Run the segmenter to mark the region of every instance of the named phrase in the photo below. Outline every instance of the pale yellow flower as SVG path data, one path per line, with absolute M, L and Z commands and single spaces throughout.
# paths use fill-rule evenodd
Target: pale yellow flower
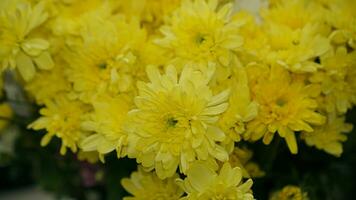
M 356 104 L 356 52 L 348 53 L 347 48 L 343 46 L 339 46 L 341 47 L 334 48 L 325 55 L 320 59 L 323 69 L 311 75 L 309 79 L 312 82 L 321 84 L 321 90 L 322 94 L 319 99 L 321 107 L 326 111 L 330 113 L 336 113 L 344 114 Z
M 51 69 L 54 65 L 49 50 L 50 45 L 48 41 L 39 36 L 33 34 L 35 30 L 39 28 L 47 19 L 48 15 L 44 9 L 43 3 L 39 3 L 34 6 L 25 1 L 15 0 L 10 2 L 7 7 L 0 9 L 0 71 L 4 71 L 6 69 L 12 69 L 16 68 L 19 72 L 24 80 L 27 81 L 31 80 L 34 76 L 36 72 L 36 67 L 45 70 Z
M 123 200 L 156 200 L 160 199 L 165 200 L 179 200 L 183 193 L 182 189 L 175 183 L 175 179 L 179 177 L 178 174 L 174 174 L 174 175 L 164 180 L 158 178 L 154 172 L 145 172 L 142 168 L 138 168 L 138 171 L 132 173 L 130 178 L 125 178 L 120 181 L 122 185 L 133 197 L 124 197 Z
M 289 72 L 280 66 L 274 66 L 270 67 L 256 65 L 255 67 L 251 65 L 249 72 L 251 80 L 250 81 L 250 87 L 252 91 L 252 100 L 256 101 L 259 105 L 259 109 L 257 117 L 248 123 L 245 138 L 254 141 L 263 138 L 263 143 L 268 144 L 272 141 L 273 137 L 276 132 L 283 138 L 285 139 L 289 148 L 292 153 L 296 154 L 298 149 L 296 141 L 295 132 L 300 131 L 312 132 L 313 130 L 312 125 L 322 125 L 325 121 L 325 117 L 316 112 L 318 105 L 315 98 L 320 94 L 320 88 L 318 85 L 310 84 L 306 84 L 303 78 L 293 78 Z
M 257 163 L 251 161 L 253 155 L 252 151 L 246 148 L 243 148 L 235 147 L 233 151 L 229 156 L 229 163 L 230 163 L 232 167 L 238 167 L 241 169 L 243 177 L 246 178 L 250 178 L 250 177 L 254 178 L 263 177 L 265 174 L 265 172 L 261 170 Z
M 86 133 L 81 130 L 81 119 L 84 114 L 89 111 L 89 108 L 81 102 L 77 100 L 71 100 L 64 94 L 60 94 L 53 100 L 48 100 L 44 102 L 45 107 L 40 110 L 41 117 L 28 126 L 35 130 L 39 130 L 44 129 L 48 132 L 44 135 L 41 141 L 41 146 L 46 146 L 54 136 L 61 138 L 62 144 L 59 152 L 63 155 L 67 152 L 67 147 L 71 149 L 72 152 L 77 152 L 78 144 L 82 137 L 84 137 Z
M 129 113 L 132 119 L 129 137 L 129 149 L 131 149 L 129 156 L 136 158 L 138 163 L 142 163 L 143 167 L 150 169 L 154 168 L 160 178 L 164 178 L 169 177 L 174 174 L 179 164 L 180 171 L 185 173 L 191 163 L 197 160 L 208 160 L 217 159 L 223 161 L 227 161 L 228 155 L 224 148 L 217 143 L 225 140 L 225 135 L 215 124 L 218 120 L 220 114 L 226 110 L 227 106 L 228 90 L 214 96 L 207 85 L 210 79 L 209 77 L 199 71 L 195 71 L 190 67 L 185 67 L 179 77 L 174 66 L 168 66 L 166 70 L 165 74 L 161 75 L 157 67 L 149 66 L 146 71 L 150 81 L 149 83 L 139 82 L 138 86 L 139 90 L 139 94 L 135 99 L 136 108 Z
M 218 0 L 183 0 L 181 6 L 174 13 L 170 22 L 161 28 L 161 32 L 165 36 L 161 39 L 156 40 L 157 44 L 167 49 L 168 53 L 172 54 L 172 62 L 183 62 L 206 63 L 211 62 L 225 66 L 229 65 L 234 55 L 234 51 L 238 49 L 243 43 L 242 38 L 236 33 L 236 29 L 241 25 L 239 22 L 232 22 L 230 17 L 232 10 L 232 4 L 226 4 L 218 8 Z
M 342 154 L 343 150 L 342 146 L 342 142 L 344 142 L 347 140 L 347 136 L 344 134 L 351 132 L 352 128 L 353 128 L 352 124 L 346 123 L 345 121 L 345 117 L 340 117 L 333 114 L 329 114 L 327 119 L 327 123 L 321 127 L 317 127 L 314 131 L 309 133 L 303 132 L 302 137 L 309 146 L 314 146 L 318 149 L 323 150 L 328 153 L 338 157 Z
M 248 200 L 252 200 L 254 199 L 250 189 L 253 183 L 251 179 L 247 180 L 246 182 L 242 183 L 242 173 L 240 168 L 236 167 L 232 168 L 229 163 L 225 163 L 220 170 L 219 173 L 217 173 L 206 165 L 199 162 L 191 166 L 187 172 L 187 177 L 183 180 L 179 179 L 178 182 L 187 194 L 187 196 L 180 199 L 185 200 L 204 200 L 215 199 Z
M 94 108 L 94 111 L 88 115 L 87 119 L 83 120 L 82 127 L 85 130 L 94 133 L 84 138 L 81 143 L 80 148 L 85 151 L 96 151 L 103 155 L 115 150 L 116 150 L 118 158 L 126 156 L 127 138 L 127 134 L 124 129 L 124 126 L 127 120 L 127 114 L 132 105 L 130 98 L 123 95 L 115 97 L 112 97 L 104 95 L 97 97 L 93 100 L 92 104 Z
M 233 81 L 231 85 L 231 94 L 229 100 L 229 106 L 227 110 L 222 115 L 219 121 L 219 125 L 228 137 L 227 137 L 225 142 L 231 152 L 235 142 L 241 141 L 241 136 L 246 130 L 246 124 L 257 116 L 258 110 L 258 104 L 251 99 L 250 94 L 250 89 L 248 83 L 248 78 L 244 68 L 239 68 L 236 73 L 236 77 Z
M 302 190 L 300 187 L 291 185 L 287 185 L 280 190 L 274 193 L 269 199 L 270 200 L 309 200 L 307 193 L 302 191 Z

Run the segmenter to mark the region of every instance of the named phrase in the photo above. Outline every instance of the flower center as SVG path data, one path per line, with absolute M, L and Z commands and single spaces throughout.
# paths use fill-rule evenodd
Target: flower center
M 172 117 L 170 117 L 166 120 L 168 121 L 166 122 L 168 127 L 175 127 L 178 122 L 178 120 Z
M 205 40 L 206 42 L 206 39 L 204 35 L 200 34 L 198 34 L 196 38 L 196 43 L 199 45 L 203 43 Z
M 97 65 L 100 69 L 106 69 L 107 67 L 107 63 L 106 62 L 102 62 Z
M 276 104 L 281 107 L 283 106 L 288 102 L 283 99 L 280 98 L 276 100 Z

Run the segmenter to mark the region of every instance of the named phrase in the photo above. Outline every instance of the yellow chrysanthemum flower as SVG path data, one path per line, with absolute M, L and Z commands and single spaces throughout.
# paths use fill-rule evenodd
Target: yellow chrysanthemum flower
M 356 13 L 355 15 L 356 5 L 353 0 L 337 0 L 339 1 L 331 0 L 325 0 L 321 2 L 321 3 L 325 9 L 324 18 L 328 25 L 332 27 L 333 31 L 330 37 L 332 42 L 338 45 L 341 44 L 346 44 L 356 50 Z
M 291 185 L 287 185 L 289 186 L 286 186 L 282 189 L 281 190 L 274 193 L 269 199 L 272 200 L 309 200 L 307 193 L 302 191 L 302 190 L 300 187 Z
M 264 61 L 270 64 L 277 63 L 294 72 L 315 72 L 317 69 L 323 67 L 319 64 L 314 62 L 314 59 L 326 53 L 330 48 L 329 40 L 327 38 L 327 34 L 328 32 L 321 22 L 315 19 L 321 18 L 316 10 L 321 9 L 312 3 L 307 3 L 304 1 L 294 1 L 282 1 L 284 3 L 264 11 L 263 14 L 263 18 L 265 21 L 262 30 L 267 40 L 267 44 L 260 51 L 260 56 L 264 58 Z M 305 13 L 302 15 L 299 13 Z
M 184 193 L 182 189 L 175 183 L 175 179 L 179 176 L 176 174 L 164 180 L 158 178 L 156 174 L 152 172 L 144 172 L 144 170 L 138 167 L 138 171 L 132 173 L 130 178 L 125 178 L 120 181 L 122 185 L 133 197 L 124 197 L 123 200 L 155 200 L 159 199 L 170 200 L 179 200 Z
M 12 115 L 13 117 L 13 112 L 9 104 L 7 103 L 0 103 L 0 134 L 1 132 L 8 124 L 11 119 Z
M 130 97 L 128 98 L 124 96 L 111 97 L 107 96 L 101 96 L 94 99 L 92 103 L 94 110 L 82 124 L 84 130 L 92 132 L 93 134 L 83 139 L 81 143 L 80 148 L 85 151 L 96 151 L 103 155 L 115 150 L 117 151 L 118 158 L 126 156 L 127 152 L 126 148 L 127 146 L 127 134 L 124 130 L 124 126 L 126 122 L 127 118 L 127 114 L 130 108 L 131 108 Z
M 156 31 L 158 27 L 162 25 L 166 21 L 169 19 L 169 15 L 181 4 L 181 0 L 134 0 L 130 1 L 121 1 L 117 3 L 117 5 L 119 12 L 131 18 L 139 18 L 142 24 L 148 29 L 152 31 Z
M 85 133 L 81 129 L 81 119 L 84 114 L 89 111 L 88 107 L 81 102 L 76 100 L 71 100 L 66 97 L 65 94 L 59 94 L 55 100 L 48 100 L 44 102 L 45 107 L 40 110 L 41 117 L 28 126 L 35 130 L 39 130 L 44 129 L 47 131 L 46 135 L 42 138 L 41 143 L 42 146 L 45 146 L 49 143 L 53 136 L 55 136 L 61 139 L 62 143 L 60 150 L 60 152 L 63 156 L 66 152 L 68 147 L 74 152 L 78 151 L 77 150 L 78 143 Z
M 46 21 L 48 15 L 45 11 L 42 2 L 33 6 L 28 2 L 19 0 L 15 0 L 8 4 L 4 3 L 5 7 L 0 9 L 0 72 L 8 68 L 12 69 L 16 68 L 19 72 L 24 80 L 27 81 L 31 80 L 34 76 L 36 72 L 36 67 L 46 70 L 51 69 L 54 65 L 49 50 L 50 45 L 48 41 L 33 33 L 38 28 Z
M 25 86 L 26 91 L 33 96 L 37 103 L 38 104 L 44 104 L 45 101 L 51 99 L 58 94 L 66 92 L 71 92 L 72 88 L 69 81 L 67 79 L 65 75 L 64 70 L 62 67 L 64 65 L 63 62 L 57 62 L 58 64 L 51 70 L 38 72 L 31 81 L 27 82 Z
M 135 157 L 138 163 L 142 163 L 145 168 L 152 169 L 154 168 L 160 178 L 164 178 L 169 177 L 174 174 L 178 166 L 184 174 L 189 167 L 190 163 L 196 160 L 207 160 L 215 158 L 222 161 L 228 160 L 228 155 L 224 148 L 216 143 L 225 140 L 225 135 L 219 128 L 215 126 L 220 114 L 226 110 L 228 106 L 226 102 L 228 97 L 229 92 L 225 91 L 215 96 L 207 85 L 210 79 L 209 77 L 199 71 L 195 71 L 190 67 L 185 67 L 178 80 L 176 70 L 174 66 L 168 66 L 164 75 L 161 75 L 157 67 L 149 66 L 146 71 L 150 81 L 149 83 L 138 82 L 139 95 L 135 99 L 136 109 L 129 112 L 132 119 L 129 137 L 129 149 L 131 146 L 131 157 Z
M 302 135 L 302 137 L 309 146 L 314 146 L 318 149 L 323 150 L 328 153 L 338 157 L 342 154 L 343 151 L 342 146 L 342 142 L 347 141 L 347 136 L 342 133 L 350 133 L 353 127 L 352 124 L 345 123 L 345 117 L 339 117 L 334 114 L 329 114 L 326 124 L 320 127 L 315 128 L 313 132 L 308 133 L 304 132 Z
M 246 130 L 245 124 L 253 119 L 257 116 L 258 106 L 256 102 L 252 101 L 250 95 L 250 91 L 248 83 L 248 78 L 244 68 L 238 68 L 236 74 L 236 80 L 233 81 L 231 87 L 231 94 L 229 100 L 229 106 L 226 112 L 222 114 L 222 115 L 219 121 L 220 126 L 227 136 L 225 143 L 226 143 L 230 152 L 233 148 L 235 142 L 241 141 L 241 136 Z
M 70 49 L 70 53 L 65 57 L 70 67 L 68 71 L 68 78 L 73 83 L 74 90 L 78 92 L 80 99 L 86 102 L 90 102 L 92 97 L 98 93 L 106 92 L 114 96 L 120 93 L 131 93 L 136 91 L 135 81 L 145 79 L 144 67 L 151 62 L 154 62 L 152 58 L 156 58 L 155 50 L 152 45 L 148 44 L 147 37 L 145 30 L 140 28 L 138 22 L 126 23 L 121 21 L 117 24 L 110 21 L 99 20 L 93 23 L 101 27 L 98 31 L 96 26 L 91 26 L 88 33 L 83 36 L 84 44 L 76 48 Z
M 245 178 L 250 178 L 250 177 L 254 178 L 263 177 L 265 174 L 265 172 L 261 170 L 257 163 L 251 161 L 252 155 L 253 157 L 253 152 L 247 148 L 243 148 L 235 147 L 233 151 L 229 156 L 229 163 L 230 163 L 232 167 L 238 167 L 240 168 L 242 172 L 242 176 Z
M 257 117 L 248 124 L 247 131 L 245 138 L 254 141 L 263 137 L 263 142 L 268 145 L 272 140 L 275 133 L 278 132 L 279 135 L 286 140 L 288 146 L 291 152 L 295 154 L 297 153 L 297 146 L 295 134 L 296 131 L 303 131 L 312 132 L 313 130 L 312 125 L 322 125 L 325 121 L 325 117 L 316 112 L 317 106 L 317 102 L 314 98 L 320 94 L 320 87 L 312 84 L 306 85 L 303 78 L 293 78 L 290 73 L 280 66 L 276 65 L 269 68 L 269 67 L 257 65 L 252 65 L 248 68 L 251 83 L 250 87 L 252 91 L 252 99 L 259 104 L 259 111 Z M 263 75 L 256 76 L 256 74 L 261 74 Z
M 227 4 L 218 9 L 218 0 L 184 0 L 179 8 L 175 12 L 169 24 L 166 25 L 161 28 L 164 38 L 156 40 L 157 44 L 167 49 L 172 55 L 172 62 L 182 62 L 206 63 L 211 62 L 225 66 L 229 65 L 234 54 L 234 51 L 241 46 L 243 42 L 241 37 L 236 34 L 236 30 L 241 24 L 238 22 L 231 22 L 230 15 L 232 11 L 232 4 Z
M 206 165 L 202 163 L 197 163 L 192 165 L 187 172 L 187 177 L 183 180 L 179 179 L 178 182 L 187 194 L 187 196 L 180 199 L 185 200 L 197 200 L 220 199 L 243 200 L 252 200 L 254 199 L 250 189 L 253 183 L 251 179 L 247 180 L 245 183 L 241 183 L 242 181 L 242 173 L 239 167 L 232 168 L 229 163 L 225 163 L 218 174 Z
M 82 27 L 86 24 L 90 24 L 93 18 L 99 17 L 105 19 L 110 17 L 115 7 L 111 6 L 115 4 L 110 4 L 108 0 L 102 1 L 104 0 L 58 0 L 60 1 L 47 0 L 46 4 L 45 4 L 50 12 L 51 16 L 54 16 L 50 20 L 49 28 L 51 29 L 54 35 L 59 36 L 71 37 L 80 35 Z M 65 40 L 65 38 L 60 38 L 60 40 Z
M 309 80 L 314 83 L 318 83 L 321 84 L 321 88 L 322 94 L 320 97 L 320 104 L 324 110 L 330 113 L 336 112 L 342 114 L 346 113 L 348 109 L 352 108 L 352 106 L 356 104 L 356 52 L 348 53 L 347 47 L 341 46 L 334 49 L 320 59 L 323 66 L 323 69 L 311 75 Z

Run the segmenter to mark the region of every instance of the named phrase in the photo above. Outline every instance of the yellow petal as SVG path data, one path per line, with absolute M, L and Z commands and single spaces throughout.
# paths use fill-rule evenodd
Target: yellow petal
M 35 67 L 30 57 L 21 52 L 20 51 L 16 59 L 16 61 L 17 67 L 19 72 L 25 81 L 29 81 L 30 80 L 34 77 L 35 73 L 36 72 Z
M 41 55 L 35 58 L 34 59 L 35 62 L 39 69 L 48 70 L 53 68 L 54 67 L 54 63 L 52 59 L 50 54 L 47 52 L 43 52 Z

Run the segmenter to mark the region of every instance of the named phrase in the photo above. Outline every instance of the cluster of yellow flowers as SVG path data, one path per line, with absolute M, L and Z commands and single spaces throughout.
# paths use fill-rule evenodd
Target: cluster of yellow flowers
M 99 158 L 103 162 L 106 154 L 116 151 L 118 159 L 127 156 L 136 160 L 140 169 L 133 173 L 131 179 L 122 179 L 122 185 L 134 196 L 125 199 L 253 199 L 251 177 L 263 176 L 264 172 L 251 160 L 252 152 L 245 148 L 238 147 L 240 141 L 253 142 L 261 140 L 268 146 L 276 133 L 286 141 L 291 153 L 298 154 L 297 137 L 307 144 L 339 157 L 342 152 L 342 143 L 353 126 L 345 122 L 345 113 L 356 104 L 356 4 L 351 0 L 271 0 L 258 18 L 244 11 L 234 12 L 234 2 L 223 0 L 135 0 L 127 1 L 105 0 L 0 0 L 0 72 L 11 70 L 18 73 L 26 90 L 37 104 L 43 107 L 40 111 L 41 117 L 28 127 L 36 130 L 45 129 L 47 133 L 40 144 L 46 146 L 54 136 L 62 140 L 60 153 L 65 154 L 67 150 Z M 185 179 L 179 179 L 178 173 L 185 174 Z

